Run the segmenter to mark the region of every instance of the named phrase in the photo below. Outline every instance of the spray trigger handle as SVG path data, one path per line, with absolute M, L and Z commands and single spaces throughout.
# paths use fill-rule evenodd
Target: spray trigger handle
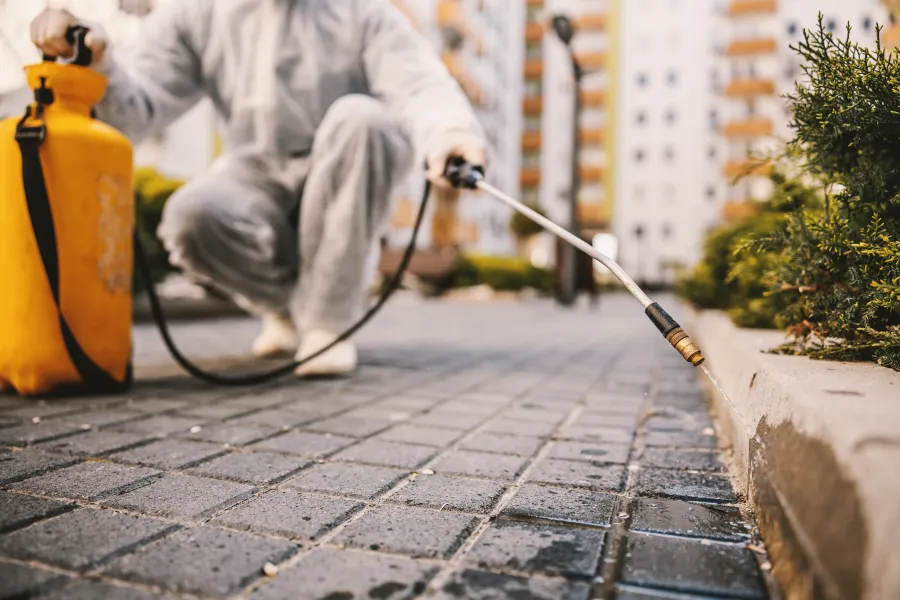
M 458 157 L 452 157 L 448 162 L 444 171 L 444 176 L 450 183 L 453 187 L 458 188 L 475 189 L 479 181 L 483 178 L 484 172 L 483 168 L 479 166 L 474 166 L 463 159 Z
M 74 54 L 72 58 L 67 60 L 63 60 L 46 54 L 42 57 L 44 62 L 52 62 L 57 61 L 61 63 L 87 67 L 92 63 L 93 57 L 91 49 L 86 46 L 85 39 L 89 31 L 88 28 L 82 25 L 73 25 L 68 28 L 65 35 L 67 41 L 74 49 Z

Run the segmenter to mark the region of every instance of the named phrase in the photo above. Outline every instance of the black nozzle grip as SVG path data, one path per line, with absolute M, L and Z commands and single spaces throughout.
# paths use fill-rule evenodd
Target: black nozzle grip
M 476 189 L 478 182 L 483 178 L 484 170 L 482 166 L 474 166 L 461 158 L 455 157 L 449 160 L 444 171 L 444 176 L 454 188 Z
M 71 60 L 61 61 L 72 65 L 87 67 L 93 62 L 93 57 L 92 50 L 85 44 L 85 39 L 89 30 L 87 27 L 80 25 L 73 25 L 68 28 L 65 35 L 66 40 L 74 49 L 74 55 Z M 46 62 L 55 62 L 59 58 L 45 54 L 41 58 Z
M 657 303 L 653 303 L 645 309 L 645 313 L 657 327 L 663 336 L 667 336 L 674 330 L 681 326 Z

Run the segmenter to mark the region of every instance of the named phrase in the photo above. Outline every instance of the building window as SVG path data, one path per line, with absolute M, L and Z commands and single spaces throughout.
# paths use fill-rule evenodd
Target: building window
M 533 97 L 538 96 L 542 94 L 542 80 L 538 79 L 529 79 L 525 81 L 524 89 L 525 87 L 525 95 L 529 97 Z
M 540 168 L 541 156 L 539 151 L 528 151 L 523 154 L 522 160 L 522 164 L 523 168 L 528 169 L 536 169 Z
M 707 200 L 713 203 L 716 199 L 716 188 L 711 185 L 707 187 L 706 192 Z
M 867 31 L 872 29 L 873 25 L 873 22 L 871 17 L 867 16 L 865 18 L 864 16 L 862 23 L 863 29 Z
M 646 155 L 643 149 L 638 149 L 635 153 L 635 158 L 636 162 L 641 163 L 643 163 L 646 157 Z
M 673 70 L 668 72 L 667 77 L 667 81 L 669 85 L 673 87 L 677 84 L 678 78 L 677 72 Z
M 540 116 L 530 115 L 525 117 L 524 122 L 524 129 L 527 131 L 537 132 L 541 131 L 542 125 L 542 120 Z
M 677 119 L 677 112 L 673 109 L 668 109 L 665 116 L 666 123 L 670 125 L 674 125 Z
M 671 227 L 668 223 L 663 225 L 662 230 L 662 235 L 663 239 L 667 239 L 671 237 Z
M 717 150 L 715 146 L 709 146 L 707 154 L 709 159 L 711 160 L 715 160 L 717 156 Z
M 649 84 L 649 79 L 646 73 L 639 73 L 637 77 L 637 83 L 639 87 L 645 87 Z
M 640 125 L 645 125 L 647 121 L 647 113 L 644 111 L 639 111 L 636 116 L 636 122 Z
M 837 28 L 837 23 L 835 19 L 829 19 L 827 23 L 827 28 L 829 32 L 834 32 Z
M 792 36 L 796 35 L 798 30 L 798 26 L 796 22 L 792 21 L 788 23 L 787 30 L 788 34 Z

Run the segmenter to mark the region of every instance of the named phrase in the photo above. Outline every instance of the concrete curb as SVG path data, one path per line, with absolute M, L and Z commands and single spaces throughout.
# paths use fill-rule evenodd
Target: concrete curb
M 815 361 L 800 357 L 780 356 L 765 353 L 785 340 L 780 332 L 737 329 L 722 312 L 702 311 L 691 314 L 689 330 L 705 353 L 708 367 L 720 382 L 721 390 L 708 386 L 721 438 L 731 443 L 738 480 L 755 511 L 775 567 L 773 571 L 787 598 L 900 599 L 900 474 L 900 374 L 874 365 Z

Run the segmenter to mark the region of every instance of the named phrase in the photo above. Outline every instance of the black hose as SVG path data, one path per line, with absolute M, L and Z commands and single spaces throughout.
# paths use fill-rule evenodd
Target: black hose
M 225 386 L 254 386 L 270 382 L 293 373 L 298 367 L 318 357 L 338 344 L 348 339 L 372 319 L 381 309 L 393 293 L 399 288 L 414 251 L 418 235 L 424 216 L 431 189 L 431 183 L 426 181 L 424 192 L 410 242 L 407 247 L 397 271 L 375 304 L 353 325 L 330 344 L 302 360 L 293 362 L 269 371 L 244 375 L 227 376 L 208 372 L 198 367 L 182 354 L 172 339 L 161 304 L 153 283 L 150 266 L 136 231 L 134 237 L 134 249 L 137 266 L 142 276 L 147 282 L 147 291 L 154 321 L 168 350 L 177 363 L 187 372 L 198 379 L 214 385 Z

